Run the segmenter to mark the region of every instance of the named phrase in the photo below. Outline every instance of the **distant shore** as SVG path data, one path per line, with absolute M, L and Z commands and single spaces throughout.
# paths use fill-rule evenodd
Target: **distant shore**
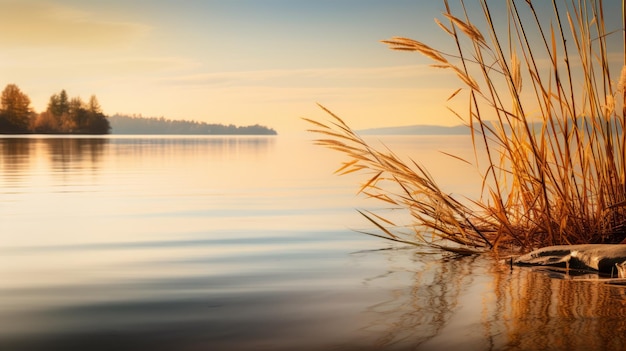
M 248 126 L 241 126 L 217 124 L 211 124 L 204 122 L 181 120 L 173 120 L 162 118 L 151 118 L 119 115 L 114 115 L 108 118 L 111 126 L 111 134 L 130 134 L 153 135 L 277 135 L 277 132 L 271 128 L 257 124 Z

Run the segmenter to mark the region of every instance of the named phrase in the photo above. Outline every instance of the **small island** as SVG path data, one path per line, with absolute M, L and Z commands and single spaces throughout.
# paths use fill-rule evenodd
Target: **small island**
M 69 98 L 65 90 L 51 96 L 45 112 L 37 113 L 30 107 L 31 99 L 14 84 L 8 84 L 0 95 L 0 134 L 85 134 L 89 135 L 108 134 L 127 134 L 150 135 L 158 134 L 171 135 L 277 135 L 274 129 L 259 125 L 241 126 L 217 124 L 185 120 L 173 120 L 162 118 L 146 118 L 138 116 L 126 116 L 122 115 L 106 116 L 103 112 L 95 94 L 85 103 L 80 97 Z

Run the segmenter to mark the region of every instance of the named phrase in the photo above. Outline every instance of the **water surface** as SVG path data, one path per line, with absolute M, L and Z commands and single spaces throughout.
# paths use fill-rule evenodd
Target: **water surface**
M 0 138 L 0 350 L 206 350 L 211 349 L 286 350 L 299 349 L 544 350 L 626 349 L 626 301 L 624 287 L 593 279 L 582 280 L 526 268 L 512 268 L 492 257 L 460 257 L 399 246 L 352 231 L 369 228 L 354 209 L 382 207 L 355 195 L 360 178 L 332 176 L 342 158 L 329 151 L 314 147 L 306 138 L 272 137 L 172 137 L 110 136 L 94 138 L 33 136 Z M 438 150 L 468 155 L 467 140 L 461 136 L 449 137 L 385 137 L 383 141 L 400 154 L 406 154 L 430 166 L 432 173 L 451 193 L 476 193 L 475 171 L 441 155 Z

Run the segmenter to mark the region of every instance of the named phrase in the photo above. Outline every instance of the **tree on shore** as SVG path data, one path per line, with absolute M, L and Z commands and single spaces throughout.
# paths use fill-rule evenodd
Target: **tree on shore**
M 59 94 L 55 94 L 51 96 L 48 104 L 47 111 L 51 112 L 55 116 L 59 117 L 66 113 L 69 113 L 70 109 L 70 102 L 67 94 L 65 90 L 62 90 Z
M 37 133 L 57 133 L 80 134 L 107 134 L 110 130 L 110 125 L 107 118 L 103 113 L 96 97 L 92 95 L 88 103 L 84 103 L 80 97 L 69 98 L 64 89 L 60 93 L 51 95 L 46 111 L 38 115 L 33 122 L 31 126 L 31 131 Z
M 3 91 L 0 97 L 0 133 L 25 133 L 29 131 L 30 122 L 33 115 L 30 105 L 30 98 L 25 94 L 14 84 L 8 84 Z
M 107 118 L 102 111 L 99 103 L 95 95 L 92 95 L 88 103 L 83 103 L 80 98 L 74 98 L 77 100 L 71 102 L 70 115 L 76 123 L 76 128 L 77 132 L 87 134 L 105 134 L 110 132 L 110 124 Z

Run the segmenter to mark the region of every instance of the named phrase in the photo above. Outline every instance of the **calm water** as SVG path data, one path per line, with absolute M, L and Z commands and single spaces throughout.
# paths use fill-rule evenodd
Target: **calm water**
M 329 151 L 312 146 L 305 138 L 269 137 L 110 137 L 96 138 L 64 138 L 56 137 L 0 138 L 0 350 L 305 350 L 309 349 L 476 350 L 626 350 L 626 288 L 593 280 L 570 279 L 554 273 L 509 267 L 490 257 L 461 257 L 425 253 L 355 233 L 352 229 L 368 229 L 354 208 L 373 208 L 380 205 L 355 196 L 359 178 L 332 176 L 342 158 Z M 474 193 L 475 186 L 472 170 L 435 152 L 439 149 L 460 154 L 468 152 L 465 137 L 387 137 L 384 141 L 400 154 L 413 150 L 411 156 L 431 166 L 432 173 L 452 192 Z

